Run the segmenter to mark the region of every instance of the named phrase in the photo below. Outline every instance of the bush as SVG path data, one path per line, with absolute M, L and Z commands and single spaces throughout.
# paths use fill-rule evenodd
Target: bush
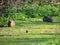
M 51 16 L 52 18 L 53 16 L 60 16 L 60 4 L 58 6 L 52 6 L 48 4 L 45 5 L 45 3 L 42 4 L 43 1 L 40 1 L 41 4 L 39 5 L 39 3 L 37 2 L 34 3 L 33 2 L 31 3 L 32 0 L 31 1 L 29 0 L 30 1 L 26 0 L 28 3 L 24 4 L 20 6 L 20 5 L 19 6 L 17 5 L 17 7 L 12 8 L 12 6 L 10 6 L 10 4 L 8 4 L 7 3 L 3 5 L 3 10 L 0 12 L 0 19 L 1 21 L 0 21 L 0 24 L 7 24 L 7 20 L 12 19 L 12 20 L 27 20 L 28 18 L 40 18 L 40 17 L 44 17 L 44 16 Z M 29 2 L 31 2 L 29 3 Z M 31 4 L 30 3 L 31 3 Z M 32 5 L 31 5 L 32 4 Z
M 40 11 L 39 14 L 41 16 L 58 16 L 59 14 L 59 8 L 58 8 L 54 6 L 46 5 L 44 6 L 40 6 L 38 11 Z
M 0 18 L 0 25 L 7 25 L 8 19 L 9 18 L 1 17 Z
M 22 10 L 20 11 L 23 13 L 28 17 L 33 18 L 37 18 L 35 17 L 39 18 L 38 17 L 51 16 L 51 17 L 54 16 L 58 16 L 60 13 L 59 12 L 59 8 L 58 8 L 54 6 L 49 5 L 46 5 L 42 6 L 35 6 L 37 7 L 33 6 L 35 7 L 31 6 L 33 7 L 27 6 L 23 6 Z
M 43 5 L 43 6 L 39 6 L 39 5 L 31 5 L 30 7 L 29 5 L 18 6 L 17 8 L 13 8 L 13 9 L 6 10 L 7 12 L 6 12 L 7 14 L 4 13 L 4 14 L 1 15 L 4 15 L 5 18 L 7 17 L 8 18 L 10 19 L 10 18 L 14 20 L 18 20 L 21 19 L 21 20 L 24 20 L 28 18 L 40 18 L 40 17 L 44 17 L 44 16 L 51 16 L 52 17 L 52 16 L 59 16 L 60 15 L 60 13 L 59 13 L 60 10 L 59 7 L 51 6 L 51 5 Z M 6 7 L 5 8 L 6 9 Z M 1 13 L 0 13 L 1 14 Z M 5 15 L 4 14 L 5 14 Z

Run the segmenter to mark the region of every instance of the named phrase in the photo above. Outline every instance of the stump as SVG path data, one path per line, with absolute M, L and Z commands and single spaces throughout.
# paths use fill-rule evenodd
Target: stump
M 9 20 L 8 23 L 8 27 L 12 27 L 15 26 L 15 22 L 13 20 Z
M 43 18 L 43 22 L 52 22 L 52 18 L 48 16 L 44 16 Z

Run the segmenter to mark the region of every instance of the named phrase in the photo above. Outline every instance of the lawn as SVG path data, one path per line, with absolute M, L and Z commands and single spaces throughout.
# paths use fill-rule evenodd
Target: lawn
M 58 17 L 54 17 L 53 19 L 53 23 L 47 23 L 42 21 L 42 17 L 41 19 L 35 18 L 37 19 L 32 18 L 34 19 L 29 19 L 26 21 L 22 20 L 24 21 L 19 20 L 21 21 L 18 20 L 14 22 L 16 22 L 16 26 L 14 27 L 0 27 L 0 45 L 59 45 L 60 43 L 59 44 L 60 40 L 60 23 L 59 19 L 60 17 L 56 18 Z M 28 33 L 26 33 L 26 30 L 28 30 Z

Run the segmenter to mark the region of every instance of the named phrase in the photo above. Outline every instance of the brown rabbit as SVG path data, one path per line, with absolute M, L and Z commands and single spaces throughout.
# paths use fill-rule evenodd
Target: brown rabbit
M 8 23 L 8 27 L 12 27 L 15 26 L 15 22 L 13 20 L 9 20 Z

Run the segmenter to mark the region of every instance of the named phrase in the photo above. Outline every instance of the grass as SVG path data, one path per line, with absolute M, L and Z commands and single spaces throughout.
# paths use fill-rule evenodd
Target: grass
M 47 37 L 41 37 L 42 35 L 36 35 L 38 38 L 35 37 L 35 35 L 31 35 L 31 36 L 29 36 L 28 38 L 23 38 L 23 37 L 22 38 L 15 38 L 13 37 L 11 38 L 11 37 L 8 37 L 8 38 L 0 38 L 0 45 L 59 45 L 60 43 L 59 42 L 60 42 L 60 36 L 59 35 L 57 35 L 58 37 L 56 37 L 54 34 L 53 36 L 55 36 L 55 37 L 52 37 L 52 35 L 48 35 L 51 36 L 51 37 L 49 37 L 46 35 Z M 32 36 L 34 36 L 33 39 Z M 40 37 L 39 36 L 40 36 Z M 31 38 L 30 38 L 31 37 Z M 41 37 L 41 38 L 40 37 Z
M 48 43 L 50 42 L 50 43 L 53 43 L 54 40 L 54 38 L 17 38 L 17 39 L 14 38 L 14 39 L 12 39 L 10 38 L 10 39 L 6 39 L 6 38 L 5 39 L 2 39 L 2 41 L 0 41 L 0 43 L 2 43 L 2 44 L 5 43 L 5 44 L 9 44 L 9 43 L 12 44 L 12 45 L 15 44 L 15 45 L 18 44 L 18 45 L 21 44 L 24 45 L 25 44 L 25 45 L 28 45 L 28 44 L 31 45 L 32 43 L 34 43 L 34 45 L 36 45 L 42 43 L 42 42 L 44 43 L 47 42 Z M 51 42 L 52 39 L 52 42 Z M 3 42 L 3 43 L 2 43 Z
M 56 20 L 60 18 L 54 17 L 53 20 L 55 22 L 51 23 L 42 22 L 42 19 L 28 19 L 28 21 L 21 21 L 17 20 L 16 22 L 16 26 L 14 27 L 0 27 L 0 45 L 59 45 L 60 43 L 59 44 L 60 40 L 60 25 L 59 20 Z M 28 33 L 26 33 L 26 30 L 28 30 Z

